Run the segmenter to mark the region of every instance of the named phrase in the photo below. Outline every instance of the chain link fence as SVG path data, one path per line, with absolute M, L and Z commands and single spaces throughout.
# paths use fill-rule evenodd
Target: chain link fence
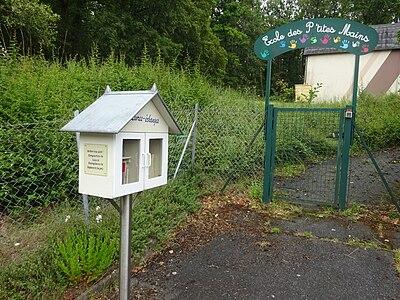
M 53 121 L 42 120 L 34 123 L 18 124 L 1 123 L 0 128 L 0 244 L 9 243 L 16 227 L 36 226 L 48 221 L 48 214 L 60 214 L 60 223 L 65 217 L 65 212 L 83 216 L 82 197 L 78 192 L 78 155 L 75 135 L 58 131 L 73 117 L 64 116 Z M 262 126 L 264 115 L 263 106 L 251 105 L 244 107 L 211 106 L 199 109 L 195 137 L 190 137 L 187 150 L 182 158 L 182 162 L 178 175 L 191 167 L 195 168 L 196 173 L 205 175 L 208 183 L 215 184 L 217 190 L 221 189 L 225 181 L 229 178 L 233 181 L 245 178 L 261 186 L 263 173 L 264 135 Z M 276 173 L 276 185 L 289 187 L 294 184 L 299 190 L 308 184 L 316 197 L 320 194 L 320 187 L 329 186 L 331 191 L 335 161 L 336 138 L 338 117 L 333 115 L 284 114 L 279 121 L 277 134 Z M 377 173 L 361 148 L 351 160 L 349 192 L 349 201 L 376 202 L 377 198 L 387 201 L 387 195 Z M 170 136 L 169 151 L 169 178 L 173 177 L 196 113 L 194 107 L 172 111 L 184 134 L 177 136 Z M 376 153 L 376 158 L 392 187 L 400 187 L 400 149 L 389 149 Z M 91 197 L 90 201 L 91 211 L 97 200 Z M 326 161 L 326 166 L 321 169 L 321 160 Z M 311 157 L 318 157 L 320 161 L 313 161 Z M 66 206 L 65 210 L 59 208 Z

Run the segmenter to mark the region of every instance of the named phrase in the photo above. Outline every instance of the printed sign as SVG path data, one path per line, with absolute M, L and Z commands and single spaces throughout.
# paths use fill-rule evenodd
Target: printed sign
M 358 55 L 363 55 L 372 52 L 376 46 L 378 41 L 378 35 L 376 31 L 370 27 L 357 22 L 346 20 L 332 18 L 334 19 L 311 19 L 292 22 L 276 28 L 258 37 L 254 45 L 254 50 L 258 58 L 265 60 L 269 60 L 281 54 L 292 50 L 304 48 L 330 48 L 352 53 Z
M 107 145 L 103 144 L 84 144 L 84 173 L 90 175 L 107 176 L 108 149 Z

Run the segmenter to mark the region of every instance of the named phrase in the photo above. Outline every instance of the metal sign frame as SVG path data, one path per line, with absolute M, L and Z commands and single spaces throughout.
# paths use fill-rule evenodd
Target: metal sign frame
M 272 201 L 272 192 L 274 165 L 276 130 L 276 115 L 274 118 L 274 110 L 273 106 L 269 104 L 270 97 L 272 64 L 273 58 L 292 50 L 307 48 L 327 48 L 355 54 L 355 64 L 354 69 L 352 99 L 351 106 L 346 107 L 346 111 L 351 111 L 351 117 L 344 118 L 343 147 L 340 160 L 340 175 L 338 188 L 339 208 L 345 209 L 347 194 L 347 183 L 349 164 L 349 155 L 352 137 L 352 129 L 354 126 L 358 93 L 358 83 L 360 56 L 370 53 L 374 50 L 378 42 L 378 34 L 373 28 L 357 22 L 349 20 L 334 18 L 318 18 L 316 19 L 308 19 L 291 22 L 271 30 L 259 36 L 255 42 L 254 47 L 254 52 L 258 58 L 267 62 L 266 69 L 264 101 L 265 99 L 265 119 L 264 124 L 265 132 L 264 169 L 263 192 L 263 202 L 268 203 Z

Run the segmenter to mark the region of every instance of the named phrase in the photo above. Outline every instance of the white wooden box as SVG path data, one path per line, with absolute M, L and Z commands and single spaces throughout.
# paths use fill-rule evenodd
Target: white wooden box
M 166 107 L 154 85 L 152 90 L 148 91 L 124 92 L 112 92 L 108 90 L 105 94 L 66 125 L 61 130 L 79 132 L 79 193 L 111 199 L 167 184 L 168 164 L 168 133 L 180 133 L 180 129 Z

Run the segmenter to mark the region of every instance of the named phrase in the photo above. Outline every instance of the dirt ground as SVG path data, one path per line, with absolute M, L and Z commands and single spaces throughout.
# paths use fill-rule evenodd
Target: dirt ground
M 300 207 L 278 202 L 267 207 L 241 193 L 231 193 L 225 196 L 212 195 L 203 199 L 202 209 L 182 224 L 164 250 L 149 259 L 145 265 L 133 270 L 131 299 L 316 299 L 400 299 L 400 278 L 396 271 L 392 250 L 400 247 L 399 218 L 390 218 L 393 207 L 384 207 L 345 215 L 330 211 L 306 211 Z M 94 295 L 94 299 L 118 299 L 118 289 L 116 284 L 100 295 Z

